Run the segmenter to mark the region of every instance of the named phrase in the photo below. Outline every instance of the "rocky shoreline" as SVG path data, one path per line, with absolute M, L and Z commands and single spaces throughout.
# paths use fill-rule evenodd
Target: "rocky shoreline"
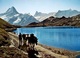
M 6 28 L 5 31 L 10 32 L 11 32 L 17 29 L 18 28 Z

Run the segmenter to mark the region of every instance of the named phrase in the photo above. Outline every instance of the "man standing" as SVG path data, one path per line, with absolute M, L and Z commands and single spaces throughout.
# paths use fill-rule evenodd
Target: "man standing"
M 17 48 L 20 48 L 22 44 L 22 36 L 20 32 L 19 37 L 19 47 Z
M 31 48 L 34 49 L 35 43 L 37 46 L 37 41 L 38 43 L 37 39 L 38 38 L 33 35 L 35 34 L 30 34 L 30 38 L 28 39 L 28 43 Z
M 22 35 L 23 39 L 23 45 L 27 43 L 25 43 L 26 41 L 25 42 L 26 38 L 26 34 L 24 34 Z

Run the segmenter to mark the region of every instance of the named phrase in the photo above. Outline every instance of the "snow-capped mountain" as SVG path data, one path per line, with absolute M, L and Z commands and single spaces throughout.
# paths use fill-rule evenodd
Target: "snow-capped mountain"
M 79 14 L 80 14 L 80 12 L 76 10 L 72 10 L 70 9 L 68 10 L 61 10 L 63 11 L 60 10 L 57 12 L 46 13 L 42 13 L 37 11 L 36 12 L 34 16 L 37 20 L 42 21 L 51 16 L 58 17 L 63 17 L 61 16 L 70 17 L 75 16 Z
M 42 21 L 51 16 L 55 16 L 55 12 L 47 13 L 43 13 L 36 11 L 35 15 L 34 16 L 37 20 Z
M 18 13 L 16 9 L 13 7 L 9 8 L 5 13 L 0 14 L 0 18 L 1 18 L 10 23 L 14 25 L 19 25 L 24 26 L 29 24 L 33 22 L 38 22 L 38 20 L 36 20 L 33 16 L 28 14 L 24 14 Z
M 80 12 L 76 10 L 72 10 L 70 9 L 68 10 L 61 10 L 63 11 L 59 10 L 55 15 L 57 17 L 63 17 L 61 16 L 70 17 L 75 16 L 79 14 L 80 14 Z

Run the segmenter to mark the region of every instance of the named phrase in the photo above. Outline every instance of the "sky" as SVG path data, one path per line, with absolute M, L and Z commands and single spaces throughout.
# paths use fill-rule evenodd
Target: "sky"
M 68 10 L 69 9 L 76 10 L 80 11 L 80 0 L 0 0 L 0 13 L 3 13 L 7 11 L 7 9 L 13 6 L 14 6 L 19 13 L 29 13 L 33 15 L 35 15 L 33 14 L 37 11 L 45 13 L 53 12 L 57 12 L 59 10 Z

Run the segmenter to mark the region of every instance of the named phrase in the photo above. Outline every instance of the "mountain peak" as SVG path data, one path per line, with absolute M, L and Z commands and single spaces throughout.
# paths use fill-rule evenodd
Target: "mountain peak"
M 12 6 L 11 9 L 16 10 L 14 6 Z
M 17 9 L 16 11 L 15 7 L 12 6 L 12 7 L 7 10 L 6 13 L 10 13 L 16 15 L 14 14 L 18 14 Z
M 67 10 L 59 10 L 56 14 L 55 16 L 58 17 L 63 17 L 61 16 L 70 17 L 80 14 L 80 12 L 76 10 L 69 9 Z
M 44 13 L 36 11 L 34 15 L 35 16 L 43 16 L 47 14 L 45 13 Z
M 38 15 L 36 16 L 43 14 L 40 12 L 36 11 L 35 15 L 33 16 L 35 16 Z

